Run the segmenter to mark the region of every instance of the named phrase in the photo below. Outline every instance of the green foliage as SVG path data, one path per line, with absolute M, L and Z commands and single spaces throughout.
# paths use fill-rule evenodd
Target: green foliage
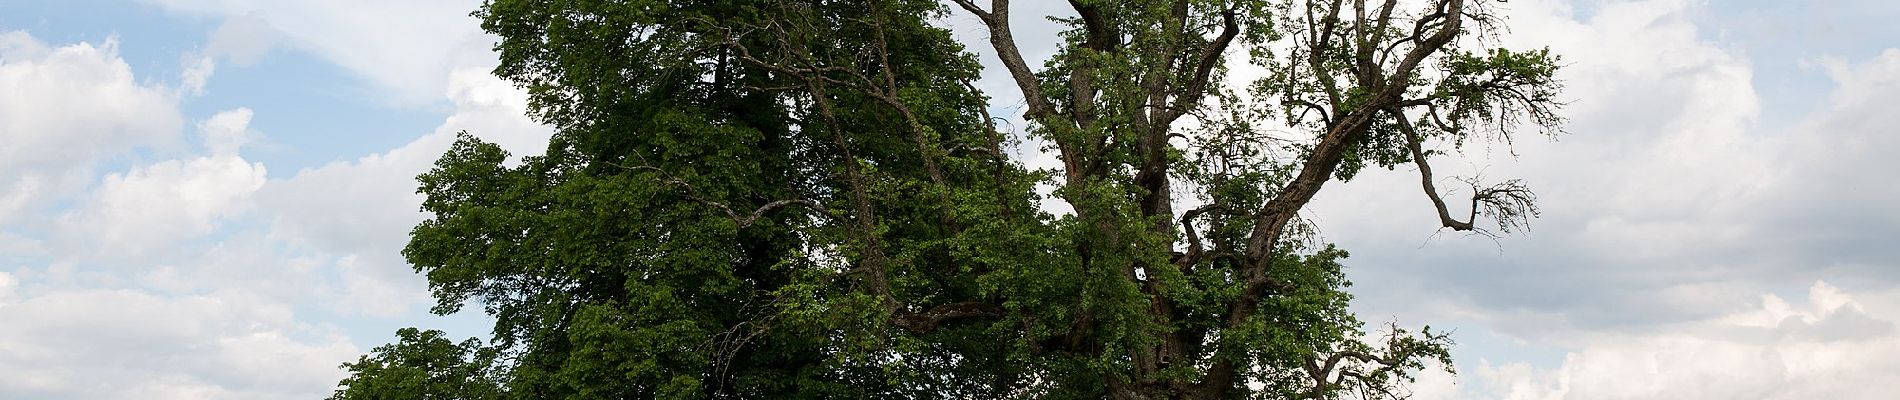
M 1030 124 L 1018 135 L 998 131 L 987 95 L 975 89 L 981 66 L 941 25 L 947 6 L 931 0 L 724 1 L 490 0 L 477 15 L 500 40 L 497 74 L 528 90 L 532 117 L 559 128 L 543 155 L 518 157 L 464 134 L 419 181 L 429 219 L 415 227 L 403 255 L 428 279 L 440 314 L 474 303 L 496 319 L 491 342 L 455 344 L 407 329 L 401 340 L 352 365 L 338 397 L 569 399 L 622 398 L 1286 398 L 1387 397 L 1431 360 L 1449 365 L 1444 334 L 1391 327 L 1372 334 L 1349 312 L 1342 250 L 1317 244 L 1297 213 L 1326 181 L 1351 179 L 1368 165 L 1388 168 L 1429 158 L 1420 141 L 1464 142 L 1464 124 L 1489 124 L 1506 133 L 1517 115 L 1554 125 L 1555 59 L 1546 51 L 1434 49 L 1425 73 L 1367 61 L 1370 49 L 1421 46 L 1429 40 L 1396 24 L 1359 24 L 1351 34 L 1325 27 L 1323 3 L 1268 0 L 1076 1 L 1058 52 L 1040 70 L 1010 69 L 1028 99 Z M 1031 170 L 1007 152 L 1023 134 L 1044 141 L 1062 157 L 1060 169 Z M 1243 88 L 1225 86 L 1229 51 L 1244 51 L 1269 74 Z M 1275 53 L 1270 42 L 1317 38 L 1326 43 Z M 1052 216 L 1037 205 L 1059 199 L 1075 211 Z M 1492 215 L 1513 216 L 1518 204 L 1499 200 Z M 987 23 L 991 15 L 973 3 L 955 2 Z M 1053 186 L 1053 200 L 1039 197 L 1038 185 Z
M 397 331 L 398 343 L 376 347 L 370 355 L 361 356 L 356 362 L 341 365 L 352 375 L 339 384 L 345 388 L 336 391 L 330 400 L 491 400 L 504 399 L 503 375 L 497 368 L 498 353 L 495 349 L 483 346 L 480 341 L 472 338 L 458 344 L 445 339 L 441 331 L 419 331 L 413 327 Z
M 1446 110 L 1443 120 L 1450 122 L 1426 121 L 1429 125 L 1454 134 L 1460 133 L 1465 125 L 1479 124 L 1493 126 L 1492 132 L 1507 134 L 1521 116 L 1530 118 L 1537 126 L 1552 127 L 1561 121 L 1551 108 L 1555 103 L 1560 89 L 1556 82 L 1559 58 L 1546 49 L 1523 51 L 1495 48 L 1485 53 L 1459 52 L 1443 59 L 1441 68 L 1446 75 L 1431 96 L 1440 108 Z M 1466 138 L 1460 135 L 1454 140 L 1461 145 Z

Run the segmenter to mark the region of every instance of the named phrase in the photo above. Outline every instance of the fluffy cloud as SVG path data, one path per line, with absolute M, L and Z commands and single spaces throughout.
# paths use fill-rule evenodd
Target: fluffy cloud
M 456 106 L 456 111 L 431 133 L 390 151 L 301 171 L 289 179 L 271 182 L 260 196 L 264 205 L 272 211 L 279 234 L 307 241 L 326 251 L 354 251 L 364 249 L 386 249 L 405 242 L 407 229 L 425 216 L 420 211 L 421 197 L 416 192 L 416 176 L 427 171 L 462 131 L 498 144 L 517 155 L 538 154 L 545 148 L 551 130 L 526 118 L 526 95 L 502 80 L 475 70 L 462 70 L 452 74 L 447 96 Z
M 182 90 L 194 96 L 203 94 L 205 86 L 216 69 L 215 60 L 209 57 L 188 58 L 184 63 L 184 67 L 180 77 Z
M 184 56 L 181 62 L 183 66 L 180 76 L 181 88 L 185 93 L 195 96 L 204 94 L 204 88 L 212 74 L 216 71 L 219 59 L 225 60 L 240 66 L 247 66 L 255 63 L 276 46 L 280 35 L 262 18 L 252 13 L 227 17 L 211 35 L 208 43 L 200 50 Z
M 1900 282 L 1900 270 L 1895 269 L 1895 260 L 1900 260 L 1900 248 L 1892 245 L 1891 237 L 1900 237 L 1900 188 L 1886 183 L 1892 171 L 1900 171 L 1900 159 L 1892 155 L 1900 149 L 1900 137 L 1894 134 L 1900 123 L 1900 114 L 1892 113 L 1892 105 L 1900 101 L 1900 49 L 1887 49 L 1871 59 L 1855 63 L 1835 58 L 1821 63 L 1836 86 L 1818 113 L 1785 132 L 1786 153 L 1776 156 L 1786 164 L 1760 204 L 1761 219 L 1775 234 L 1771 242 L 1782 248 L 1799 250 L 1790 254 L 1775 254 L 1777 262 L 1815 262 L 1806 255 L 1824 255 L 1819 264 L 1823 273 L 1862 276 L 1885 283 Z
M 82 189 L 92 177 L 90 169 L 94 163 L 138 147 L 161 145 L 174 141 L 183 126 L 172 88 L 137 81 L 128 65 L 118 57 L 116 41 L 110 40 L 100 45 L 81 43 L 53 48 L 23 32 L 0 32 L 0 141 L 7 144 L 0 147 L 0 223 L 18 222 L 21 215 L 63 194 Z
M 0 35 L 0 152 L 0 254 L 47 254 L 56 260 L 0 273 L 0 387 L 0 398 L 308 398 L 326 393 L 339 374 L 333 367 L 361 351 L 320 321 L 327 314 L 387 316 L 412 311 L 426 292 L 398 254 L 408 228 L 421 219 L 414 181 L 463 129 L 524 155 L 539 152 L 549 131 L 523 117 L 520 91 L 480 71 L 491 63 L 487 43 L 466 15 L 476 2 L 372 1 L 144 0 L 167 9 L 224 19 L 199 58 L 187 58 L 179 89 L 136 80 L 111 43 L 48 46 L 21 32 Z M 1829 281 L 1891 287 L 1899 250 L 1882 241 L 1900 236 L 1900 189 L 1868 183 L 1871 172 L 1900 170 L 1893 157 L 1900 115 L 1886 110 L 1900 99 L 1900 49 L 1863 62 L 1826 59 L 1810 62 L 1836 81 L 1834 93 L 1787 131 L 1760 132 L 1766 109 L 1753 85 L 1758 66 L 1695 19 L 1702 2 L 1679 0 L 1593 2 L 1587 15 L 1562 0 L 1508 2 L 1516 31 L 1503 39 L 1516 47 L 1551 46 L 1567 59 L 1572 134 L 1555 143 L 1519 139 L 1520 161 L 1502 148 L 1472 148 L 1472 163 L 1446 162 L 1441 172 L 1529 178 L 1547 201 L 1534 233 L 1500 240 L 1433 234 L 1434 218 L 1409 171 L 1370 174 L 1324 193 L 1312 213 L 1329 238 L 1355 251 L 1353 276 L 1368 320 L 1390 313 L 1440 326 L 1465 324 L 1569 355 L 1552 365 L 1524 363 L 1517 354 L 1460 354 L 1469 381 L 1453 387 L 1451 375 L 1427 374 L 1416 389 L 1422 398 L 1627 398 L 1632 397 L 1853 398 L 1896 377 L 1895 309 L 1900 293 L 1854 292 L 1816 283 L 1804 302 L 1759 295 L 1782 282 Z M 176 108 L 179 94 L 197 92 L 222 60 L 244 65 L 277 48 L 308 52 L 357 73 L 404 102 L 448 98 L 455 109 L 440 127 L 400 147 L 266 181 L 263 166 L 237 154 L 251 138 L 248 109 L 221 113 L 198 123 L 203 153 L 144 163 L 100 177 L 91 168 L 138 147 L 169 147 L 185 125 Z M 1018 37 L 1041 37 L 1053 27 L 1028 15 L 1066 12 L 1060 2 L 1023 2 Z M 74 209 L 47 213 L 48 237 L 15 223 L 54 199 L 72 193 Z M 961 15 L 955 31 L 980 51 L 984 32 Z M 132 270 L 98 269 L 96 253 L 141 263 Z M 1001 97 L 1015 91 L 992 67 L 983 86 Z M 1049 42 L 1024 43 L 1031 59 L 1054 50 Z
M 246 140 L 251 111 L 243 108 L 220 113 L 200 124 L 210 155 L 187 159 L 173 159 L 106 175 L 81 208 L 67 212 L 58 219 L 63 238 L 69 241 L 68 249 L 93 248 L 96 253 L 137 257 L 169 244 L 211 233 L 220 220 L 244 211 L 249 195 L 264 184 L 266 171 L 263 164 L 248 162 L 237 154 L 238 147 Z
M 0 397 L 50 399 L 118 398 L 181 399 L 275 399 L 306 398 L 325 391 L 341 375 L 334 366 L 360 351 L 336 333 L 311 329 L 293 319 L 290 309 L 240 298 L 205 296 L 166 297 L 130 290 L 72 290 L 29 295 L 0 309 L 0 346 L 0 392 Z
M 1554 1 L 1510 2 L 1507 9 L 1513 31 L 1502 38 L 1505 45 L 1518 48 L 1548 46 L 1565 60 L 1567 134 L 1554 141 L 1521 135 L 1510 149 L 1502 145 L 1466 147 L 1463 158 L 1437 158 L 1440 176 L 1483 176 L 1490 181 L 1524 177 L 1538 192 L 1544 217 L 1533 221 L 1533 231 L 1498 239 L 1437 232 L 1435 217 L 1410 168 L 1366 175 L 1321 194 L 1312 212 L 1327 238 L 1355 251 L 1355 279 L 1365 312 L 1436 322 L 1454 321 L 1483 324 L 1512 337 L 1561 342 L 1568 331 L 1640 328 L 1659 323 L 1707 317 L 1729 311 L 1734 303 L 1762 290 L 1759 270 L 1778 268 L 1747 256 L 1770 232 L 1759 221 L 1761 199 L 1782 169 L 1769 154 L 1780 147 L 1753 128 L 1761 113 L 1749 60 L 1714 42 L 1692 21 L 1698 2 L 1663 0 L 1598 3 L 1588 16 L 1580 16 L 1569 3 Z M 1445 181 L 1440 188 L 1458 188 L 1457 181 Z
M 1549 47 L 1566 58 L 1569 133 L 1555 142 L 1519 139 L 1513 153 L 1501 147 L 1469 149 L 1470 161 L 1443 159 L 1441 169 L 1496 179 L 1524 177 L 1539 191 L 1545 217 L 1534 222 L 1534 232 L 1497 239 L 1433 232 L 1434 218 L 1411 170 L 1373 174 L 1323 193 L 1312 212 L 1329 239 L 1355 251 L 1353 275 L 1362 313 L 1494 333 L 1522 348 L 1460 348 L 1468 381 L 1462 393 L 1435 398 L 1583 399 L 1642 398 L 1880 398 L 1885 392 L 1864 391 L 1900 376 L 1899 349 L 1892 311 L 1865 307 L 1829 284 L 1815 284 L 1805 306 L 1759 294 L 1787 291 L 1784 282 L 1850 282 L 1875 289 L 1900 282 L 1894 268 L 1900 252 L 1888 242 L 1900 234 L 1900 190 L 1871 182 L 1900 166 L 1890 155 L 1900 144 L 1890 133 L 1900 117 L 1886 110 L 1900 98 L 1900 49 L 1860 62 L 1827 59 L 1811 63 L 1835 82 L 1831 95 L 1820 85 L 1809 109 L 1765 108 L 1756 88 L 1759 64 L 1796 60 L 1756 60 L 1696 22 L 1704 4 L 1688 0 L 1588 2 L 1586 15 L 1564 1 L 1510 2 L 1513 31 L 1503 42 L 1518 47 Z M 1549 366 L 1528 362 L 1525 348 L 1569 353 Z M 1900 304 L 1872 289 L 1869 306 Z
M 1851 296 L 1824 282 L 1816 282 L 1808 291 L 1805 304 L 1793 304 L 1776 295 L 1764 295 L 1756 307 L 1709 320 L 1680 324 L 1664 331 L 1638 335 L 1620 334 L 1592 338 L 1583 349 L 1569 353 L 1558 367 L 1545 369 L 1514 362 L 1480 366 L 1475 374 L 1488 397 L 1514 400 L 1663 398 L 1680 399 L 1878 399 L 1892 396 L 1886 384 L 1900 377 L 1900 335 L 1895 335 L 1894 322 L 1899 310 L 1889 308 L 1869 310 Z
M 359 351 L 341 334 L 298 321 L 291 306 L 258 282 L 276 282 L 292 289 L 300 279 L 285 279 L 288 264 L 276 253 L 245 260 L 224 243 L 209 248 L 180 245 L 212 234 L 248 209 L 250 194 L 266 184 L 263 164 L 246 161 L 237 152 L 250 136 L 251 111 L 243 108 L 218 113 L 198 124 L 207 154 L 158 161 L 105 175 L 55 220 L 56 227 L 44 233 L 44 255 L 51 259 L 38 268 L 22 267 L 0 275 L 0 325 L 0 397 L 59 399 L 106 398 L 212 399 L 305 398 L 324 391 L 341 375 L 333 367 Z M 37 127 L 27 135 L 46 133 L 44 119 L 61 117 L 55 113 L 30 115 L 15 123 Z M 22 236 L 20 241 L 41 247 L 41 237 Z M 136 268 L 112 268 L 123 263 Z
M 477 70 L 460 70 L 451 74 L 446 94 L 458 110 L 432 132 L 394 150 L 302 171 L 287 180 L 270 182 L 260 193 L 260 202 L 272 217 L 272 236 L 336 257 L 343 304 L 356 311 L 386 316 L 401 311 L 425 294 L 420 278 L 398 256 L 409 229 L 426 217 L 420 210 L 422 198 L 416 191 L 416 176 L 427 171 L 455 139 L 456 132 L 465 132 L 502 146 L 515 155 L 541 154 L 552 131 L 526 117 L 526 95 L 504 81 Z
M 439 91 L 455 108 L 440 127 L 399 148 L 300 172 L 287 179 L 267 180 L 264 164 L 244 158 L 241 151 L 259 135 L 249 129 L 252 118 L 271 118 L 240 107 L 198 121 L 194 146 L 176 146 L 177 133 L 132 123 L 140 118 L 168 120 L 176 132 L 179 90 L 137 84 L 110 45 L 97 48 L 83 44 L 53 49 L 22 34 L 7 34 L 0 49 L 0 88 L 23 88 L 0 96 L 0 102 L 23 102 L 6 95 L 40 93 L 56 102 L 73 87 L 99 86 L 147 96 L 155 118 L 125 107 L 70 104 L 64 109 L 0 107 L 8 138 L 47 146 L 44 152 L 0 159 L 0 171 L 70 171 L 72 182 L 55 195 L 71 200 L 65 209 L 48 211 L 47 230 L 0 232 L 0 253 L 25 249 L 44 257 L 0 274 L 0 343 L 0 398 L 73 398 L 241 399 L 306 398 L 327 393 L 342 374 L 334 366 L 362 352 L 332 322 L 360 315 L 387 317 L 416 312 L 427 291 L 398 254 L 408 228 L 422 218 L 413 176 L 427 170 L 462 130 L 524 154 L 537 154 L 551 131 L 525 117 L 526 98 L 517 88 L 475 69 L 444 71 Z M 161 145 L 157 158 L 99 176 L 90 171 L 97 159 Z M 89 83 L 60 63 L 86 65 L 83 61 L 105 66 L 104 82 Z M 185 73 L 185 92 L 210 75 L 208 69 L 197 79 Z M 0 183 L 29 188 L 39 180 L 12 179 Z M 83 117 L 87 110 L 113 115 Z M 60 158 L 40 153 L 70 151 Z

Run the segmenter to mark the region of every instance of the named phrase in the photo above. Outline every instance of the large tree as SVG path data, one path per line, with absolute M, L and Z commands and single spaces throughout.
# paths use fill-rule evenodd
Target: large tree
M 1536 213 L 1531 192 L 1516 179 L 1488 185 L 1471 178 L 1467 199 L 1441 194 L 1430 163 L 1474 141 L 1506 141 L 1522 126 L 1546 134 L 1555 130 L 1556 58 L 1544 50 L 1514 51 L 1494 47 L 1499 22 L 1485 0 L 1070 0 L 1074 14 L 1054 18 L 1067 29 L 1055 37 L 1017 38 L 1009 0 L 696 0 L 490 0 L 477 14 L 500 40 L 497 74 L 529 90 L 533 116 L 559 129 L 544 155 L 512 160 L 496 146 L 464 136 L 421 180 L 431 218 L 415 228 L 404 255 L 428 278 L 442 314 L 476 303 L 496 319 L 495 329 L 480 364 L 505 396 L 515 398 L 1274 398 L 1401 397 L 1410 375 L 1434 362 L 1448 364 L 1446 335 L 1391 326 L 1368 332 L 1347 309 L 1342 250 L 1318 243 L 1299 213 L 1328 182 L 1349 180 L 1366 166 L 1416 169 L 1424 194 L 1420 210 L 1436 212 L 1445 230 L 1508 232 Z M 1020 132 L 974 84 L 983 66 L 942 24 L 953 13 L 972 15 L 988 29 L 986 42 L 1025 105 Z M 355 362 L 338 398 L 361 392 L 382 371 L 404 371 L 405 344 Z M 1058 43 L 1057 53 L 1038 69 L 1018 49 L 1021 43 Z M 1041 142 L 1061 163 L 1039 169 L 1015 158 Z M 424 389 L 470 385 L 410 385 L 413 396 L 459 396 Z M 1051 213 L 1039 203 L 1063 201 L 1073 212 Z M 1232 77 L 1240 67 L 1258 71 L 1250 82 Z

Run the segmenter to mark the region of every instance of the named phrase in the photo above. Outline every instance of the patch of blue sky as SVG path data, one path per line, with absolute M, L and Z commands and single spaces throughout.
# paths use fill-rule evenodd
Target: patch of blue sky
M 398 147 L 434 130 L 451 111 L 446 100 L 422 105 L 400 105 L 375 99 L 388 97 L 354 73 L 304 52 L 278 47 L 246 66 L 220 59 L 201 96 L 184 96 L 179 104 L 183 120 L 181 143 L 134 150 L 102 160 L 92 168 L 100 174 L 121 173 L 143 164 L 207 153 L 195 124 L 219 112 L 242 107 L 255 111 L 249 129 L 259 135 L 240 152 L 248 161 L 265 163 L 270 179 L 290 178 L 300 171 L 339 161 L 345 162 Z M 146 4 L 121 0 L 79 0 L 57 1 L 0 0 L 0 31 L 24 31 L 52 48 L 87 42 L 97 47 L 116 39 L 118 53 L 142 84 L 178 88 L 188 60 L 200 54 L 220 21 L 216 18 L 170 13 Z M 486 337 L 492 322 L 475 304 L 452 316 L 431 316 L 428 303 L 412 305 L 399 316 L 383 317 L 338 312 L 313 301 L 293 306 L 300 319 L 338 328 L 363 350 L 386 342 L 396 329 L 409 326 L 444 330 L 457 337 Z M 237 236 L 267 233 L 269 221 L 262 218 L 227 218 L 212 233 L 177 243 L 181 248 L 208 249 Z M 54 261 L 50 254 L 0 251 L 0 271 L 16 273 L 24 269 L 45 270 Z M 124 284 L 138 286 L 137 274 L 149 265 L 133 266 L 111 261 L 93 261 L 73 266 L 81 270 L 114 276 Z M 24 239 L 47 238 L 55 221 L 44 219 L 4 228 L 4 234 Z M 84 197 L 53 199 L 43 211 L 55 215 L 83 205 Z M 274 252 L 295 255 L 296 249 L 278 248 Z M 340 281 L 332 269 L 326 279 Z M 256 266 L 260 268 L 286 268 L 290 266 Z
M 398 147 L 432 131 L 452 110 L 446 100 L 416 106 L 373 100 L 387 97 L 357 74 L 303 52 L 278 47 L 247 66 L 220 59 L 201 96 L 186 96 L 179 105 L 186 124 L 182 127 L 186 139 L 196 141 L 195 123 L 222 111 L 243 107 L 256 111 L 250 129 L 261 134 L 243 152 L 247 159 L 266 164 L 270 178 L 287 178 L 299 171 L 338 161 L 346 161 Z M 0 0 L 0 31 L 24 31 L 53 48 L 82 42 L 100 46 L 110 40 L 118 40 L 118 55 L 129 65 L 139 83 L 177 88 L 183 85 L 180 78 L 189 60 L 201 53 L 220 20 L 168 12 L 149 5 L 121 0 L 94 0 L 46 1 Z M 187 149 L 163 147 L 134 150 L 131 155 L 104 160 L 101 171 L 121 171 L 149 160 L 170 158 Z
M 182 108 L 190 120 L 201 120 L 221 111 L 244 107 L 255 111 L 249 129 L 261 135 L 242 152 L 248 160 L 264 162 L 272 179 L 289 178 L 301 170 L 316 168 L 332 162 L 347 161 L 396 148 L 430 132 L 443 121 L 450 111 L 445 100 L 425 109 L 397 108 L 387 103 L 370 100 L 379 97 L 355 74 L 302 52 L 274 50 L 250 66 L 221 65 L 207 84 L 204 96 L 186 101 Z
M 1736 51 L 1748 60 L 1753 69 L 1754 83 L 1763 112 L 1759 122 L 1765 133 L 1781 132 L 1823 106 L 1835 85 L 1822 63 L 1828 59 L 1852 63 L 1870 59 L 1886 49 L 1900 46 L 1900 24 L 1891 23 L 1900 16 L 1900 2 L 1877 0 L 1788 1 L 1782 0 L 1728 0 L 1706 4 L 1690 17 L 1698 26 L 1723 28 L 1698 30 L 1702 39 Z
M 120 44 L 119 53 L 142 81 L 151 81 L 156 78 L 171 85 L 184 68 L 180 56 L 201 46 L 193 39 L 203 37 L 216 26 L 218 21 L 202 18 L 183 18 L 165 13 L 153 6 L 122 0 L 0 0 L 0 32 L 24 30 L 40 41 L 56 47 L 83 42 L 101 45 L 109 38 L 117 38 Z
M 398 329 L 412 327 L 423 330 L 439 330 L 457 341 L 468 338 L 478 338 L 485 342 L 492 339 L 492 332 L 495 322 L 494 318 L 484 313 L 481 304 L 467 303 L 460 312 L 447 315 L 435 315 L 428 311 L 434 305 L 432 301 L 395 317 L 380 317 L 357 314 L 349 315 L 336 313 L 306 304 L 298 306 L 295 311 L 300 315 L 321 317 L 316 319 L 332 324 L 341 330 L 358 349 L 365 351 L 392 342 Z
M 23 269 L 44 267 L 51 262 L 51 258 L 44 254 L 31 254 L 13 251 L 0 251 L 0 273 L 19 274 Z M 15 238 L 5 238 L 0 240 L 24 240 L 31 236 L 26 236 L 11 232 L 0 232 L 0 237 L 15 234 Z
M 117 54 L 128 66 L 139 83 L 177 87 L 179 74 L 185 69 L 180 55 L 194 50 L 199 45 L 186 38 L 199 37 L 212 26 L 212 21 L 164 18 L 159 10 L 150 6 L 116 0 L 86 0 L 56 1 L 0 0 L 0 32 L 23 31 L 38 41 L 55 48 L 81 43 L 103 48 L 109 41 L 117 41 Z M 152 158 L 154 153 L 176 153 L 177 148 L 138 149 L 134 153 L 105 159 L 97 167 L 101 171 L 122 171 L 131 166 Z M 64 204 L 52 209 L 66 209 Z
M 1456 342 L 1453 347 L 1454 362 L 1458 367 L 1459 373 L 1474 373 L 1482 362 L 1490 362 L 1494 367 L 1502 363 L 1525 363 L 1537 368 L 1550 369 L 1561 366 L 1570 349 L 1547 345 L 1533 344 L 1522 339 L 1504 335 L 1487 328 L 1487 324 L 1472 322 L 1459 324 L 1453 330 L 1453 338 Z

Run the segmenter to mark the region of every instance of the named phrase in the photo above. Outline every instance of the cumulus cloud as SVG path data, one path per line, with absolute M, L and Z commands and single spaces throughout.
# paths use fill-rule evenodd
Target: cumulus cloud
M 280 234 L 307 240 L 328 251 L 350 251 L 364 249 L 386 249 L 391 244 L 405 243 L 407 229 L 425 216 L 420 212 L 421 197 L 416 192 L 416 176 L 428 170 L 454 140 L 457 132 L 465 131 L 482 139 L 497 143 L 516 155 L 539 154 L 545 147 L 552 130 L 527 118 L 525 94 L 498 78 L 473 70 L 462 70 L 452 75 L 447 95 L 456 106 L 456 111 L 431 133 L 390 151 L 301 171 L 291 178 L 272 182 L 260 197 L 273 214 Z
M 362 315 L 388 317 L 416 312 L 428 292 L 398 254 L 409 228 L 422 219 L 414 181 L 464 130 L 524 155 L 543 150 L 551 130 L 525 117 L 526 97 L 520 90 L 483 72 L 482 63 L 458 59 L 464 49 L 442 47 L 474 29 L 465 12 L 474 5 L 368 2 L 334 9 L 331 2 L 165 1 L 167 7 L 231 16 L 202 50 L 185 56 L 176 88 L 142 82 L 117 54 L 116 42 L 49 46 L 22 32 L 0 33 L 0 141 L 0 239 L 0 261 L 20 263 L 0 268 L 0 398 L 87 398 L 234 399 L 307 398 L 327 393 L 342 374 L 334 366 L 361 353 L 332 323 Z M 315 52 L 396 91 L 425 90 L 455 107 L 438 128 L 397 149 L 303 171 L 286 179 L 268 180 L 264 163 L 244 157 L 245 146 L 258 139 L 250 121 L 270 117 L 237 107 L 196 121 L 190 147 L 179 140 L 184 120 L 176 107 L 185 96 L 199 94 L 221 60 L 244 64 L 281 44 Z M 115 165 L 113 172 L 97 173 L 99 165 Z
M 326 391 L 341 375 L 334 365 L 359 351 L 339 334 L 309 328 L 293 319 L 289 308 L 239 299 L 210 296 L 165 297 L 129 290 L 69 290 L 26 296 L 0 309 L 0 344 L 0 397 L 50 399 L 131 398 L 168 399 L 280 399 L 303 398 Z
M 1834 85 L 1817 87 L 1810 108 L 1766 108 L 1756 87 L 1761 64 L 1796 60 L 1758 60 L 1722 38 L 1719 29 L 1696 25 L 1707 4 L 1693 0 L 1587 2 L 1519 1 L 1509 2 L 1512 31 L 1502 41 L 1516 47 L 1549 47 L 1566 58 L 1568 134 L 1554 142 L 1519 139 L 1513 153 L 1500 147 L 1467 149 L 1468 161 L 1443 160 L 1441 169 L 1498 179 L 1524 177 L 1539 191 L 1544 213 L 1529 233 L 1497 239 L 1435 232 L 1434 217 L 1410 169 L 1367 175 L 1322 194 L 1312 212 L 1328 239 L 1354 251 L 1352 275 L 1361 313 L 1495 333 L 1524 347 L 1570 354 L 1549 365 L 1523 361 L 1525 350 L 1460 348 L 1469 387 L 1441 398 L 1583 399 L 1620 398 L 1881 398 L 1885 393 L 1862 391 L 1900 375 L 1900 364 L 1884 361 L 1899 354 L 1891 311 L 1864 309 L 1830 284 L 1815 284 L 1805 306 L 1759 294 L 1787 290 L 1785 282 L 1852 282 L 1868 287 L 1889 287 L 1899 280 L 1891 238 L 1900 236 L 1900 190 L 1874 183 L 1900 164 L 1887 155 L 1900 150 L 1891 126 L 1900 126 L 1900 116 L 1885 110 L 1900 99 L 1900 49 L 1858 62 L 1835 58 L 1814 62 Z M 1796 122 L 1764 125 L 1768 119 Z
M 1900 247 L 1893 246 L 1890 239 L 1900 235 L 1900 188 L 1883 182 L 1891 171 L 1900 171 L 1900 159 L 1892 156 L 1900 147 L 1900 135 L 1896 135 L 1900 114 L 1892 113 L 1892 105 L 1900 101 L 1900 49 L 1890 48 L 1867 60 L 1856 62 L 1836 58 L 1823 64 L 1835 87 L 1817 114 L 1791 128 L 1784 139 L 1787 151 L 1777 156 L 1787 164 L 1760 205 L 1764 222 L 1775 231 L 1778 247 L 1799 251 L 1776 255 L 1779 262 L 1800 262 L 1809 254 L 1824 255 L 1821 265 L 1825 273 L 1863 276 L 1885 282 L 1900 282 L 1900 270 L 1895 269 L 1895 260 L 1900 260 Z
M 198 128 L 203 137 L 206 149 L 213 155 L 235 155 L 243 145 L 251 141 L 255 135 L 248 127 L 255 113 L 247 108 L 238 108 L 218 113 L 199 123 Z
M 99 45 L 84 43 L 53 47 L 24 32 L 0 32 L 0 141 L 7 144 L 0 147 L 0 222 L 17 222 L 21 215 L 62 195 L 82 189 L 91 180 L 94 163 L 139 147 L 163 145 L 175 140 L 183 126 L 171 88 L 139 81 L 117 53 L 117 41 L 110 39 Z
M 342 304 L 355 311 L 379 315 L 393 314 L 426 297 L 419 277 L 398 256 L 409 229 L 426 217 L 420 210 L 422 198 L 416 191 L 416 176 L 427 171 L 455 139 L 456 132 L 465 132 L 500 145 L 516 156 L 538 154 L 544 150 L 552 130 L 525 117 L 527 95 L 511 85 L 479 70 L 465 69 L 451 73 L 446 94 L 457 110 L 432 132 L 394 150 L 302 171 L 288 179 L 272 182 L 260 192 L 260 202 L 272 217 L 272 236 L 334 256 L 341 283 Z
M 266 180 L 264 164 L 244 159 L 241 150 L 259 134 L 249 129 L 252 118 L 267 118 L 242 107 L 221 112 L 196 123 L 200 153 L 136 165 L 98 177 L 70 208 L 56 218 L 57 226 L 46 239 L 50 260 L 0 274 L 0 355 L 0 397 L 61 399 L 100 398 L 211 399 L 307 398 L 328 392 L 342 374 L 334 366 L 361 353 L 344 334 L 310 314 L 392 316 L 414 312 L 428 292 L 398 254 L 407 229 L 422 218 L 413 176 L 427 170 L 460 131 L 468 131 L 520 154 L 539 154 L 551 131 L 525 117 L 525 95 L 507 83 L 473 69 L 451 73 L 442 92 L 456 107 L 439 128 L 397 149 L 303 171 L 287 179 Z M 41 236 L 0 236 L 7 248 L 40 246 Z M 136 268 L 109 268 L 113 264 L 129 264 Z
M 265 183 L 266 170 L 262 164 L 246 161 L 236 152 L 246 138 L 252 111 L 241 108 L 217 114 L 200 124 L 210 155 L 186 159 L 172 159 L 134 168 L 126 172 L 107 174 L 81 207 L 64 213 L 58 220 L 67 249 L 91 248 L 96 254 L 138 257 L 166 245 L 211 233 L 221 220 L 246 210 L 248 197 Z
M 1721 44 L 1694 23 L 1698 2 L 1662 0 L 1599 3 L 1585 16 L 1566 1 L 1513 1 L 1506 8 L 1513 30 L 1501 40 L 1513 48 L 1549 47 L 1565 59 L 1567 133 L 1553 141 L 1534 136 L 1520 136 L 1512 148 L 1502 145 L 1466 147 L 1463 158 L 1437 158 L 1440 175 L 1501 179 L 1524 178 L 1539 194 L 1543 217 L 1532 222 L 1532 231 L 1496 240 L 1435 231 L 1435 218 L 1411 168 L 1368 174 L 1321 194 L 1312 212 L 1327 238 L 1355 251 L 1355 278 L 1365 311 L 1428 320 L 1477 322 L 1514 337 L 1553 340 L 1579 330 L 1628 329 L 1728 312 L 1734 302 L 1762 290 L 1759 270 L 1778 268 L 1747 256 L 1771 232 L 1759 223 L 1759 201 L 1782 168 L 1770 154 L 1781 146 L 1754 129 L 1762 112 L 1750 61 Z M 1454 180 L 1439 187 L 1458 187 Z
M 1895 309 L 1868 310 L 1850 295 L 1825 282 L 1816 282 L 1809 288 L 1805 304 L 1795 304 L 1775 295 L 1763 295 L 1756 307 L 1708 320 L 1682 324 L 1663 331 L 1637 335 L 1619 334 L 1593 338 L 1581 349 L 1570 353 L 1555 368 L 1539 368 L 1522 362 L 1484 363 L 1474 373 L 1484 397 L 1515 400 L 1664 398 L 1679 399 L 1876 399 L 1892 397 L 1886 386 L 1900 376 L 1900 337 L 1894 334 Z
M 186 93 L 193 95 L 202 95 L 206 84 L 215 72 L 216 66 L 215 60 L 210 57 L 186 57 L 183 70 L 180 77 L 181 89 Z

